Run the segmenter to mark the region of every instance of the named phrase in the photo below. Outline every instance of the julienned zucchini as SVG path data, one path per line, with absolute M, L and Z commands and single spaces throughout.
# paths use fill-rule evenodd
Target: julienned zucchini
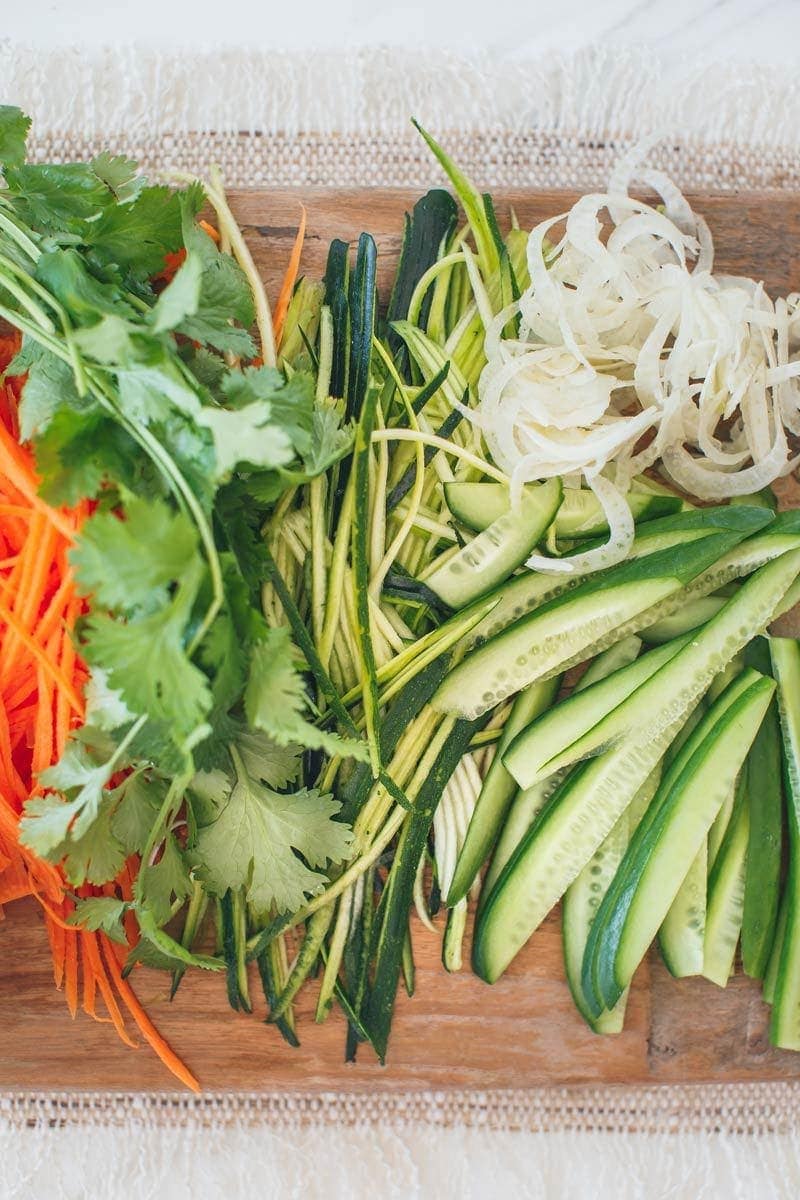
M 451 608 L 460 609 L 506 580 L 530 555 L 552 521 L 561 501 L 562 489 L 560 479 L 553 479 L 533 492 L 524 492 L 519 511 L 507 511 L 492 522 L 479 534 L 425 578 L 425 586 Z
M 503 764 L 502 753 L 516 733 L 552 704 L 561 680 L 555 678 L 534 684 L 517 697 L 507 720 L 494 758 L 486 775 L 468 826 L 465 839 L 457 860 L 452 881 L 445 902 L 451 908 L 467 895 L 492 847 L 517 789 L 516 783 Z
M 524 617 L 482 646 L 473 649 L 449 675 L 432 701 L 436 709 L 472 720 L 533 681 L 547 677 L 582 657 L 637 631 L 639 626 L 650 623 L 645 615 L 709 567 L 750 534 L 772 519 L 767 509 L 727 508 L 714 534 L 622 564 L 596 576 Z
M 771 1039 L 776 1046 L 800 1051 L 800 645 L 794 639 L 774 638 L 769 642 L 773 673 L 776 680 L 782 739 L 786 802 L 789 837 L 789 867 L 784 896 L 785 924 L 782 931 L 780 951 L 774 983 L 774 996 L 770 1032 Z
M 716 674 L 768 621 L 800 571 L 800 551 L 795 550 L 769 563 L 746 582 L 716 618 L 705 626 L 691 645 L 684 648 L 619 708 L 629 705 L 639 696 L 638 719 L 629 718 L 636 735 L 623 737 L 613 749 L 573 770 L 548 801 L 503 871 L 478 919 L 473 950 L 476 973 L 490 982 L 497 978 L 603 841 L 653 769 Z M 599 1002 L 597 1013 L 609 1005 Z
M 668 771 L 652 803 L 649 816 L 636 831 L 613 884 L 605 896 L 586 947 L 582 981 L 591 1012 L 613 1007 L 627 986 L 657 932 L 676 893 L 681 878 L 697 854 L 718 809 L 733 784 L 774 693 L 774 681 L 749 671 L 745 688 L 737 679 L 728 690 L 737 694 L 731 703 L 726 691 L 706 713 L 672 771 Z M 689 752 L 699 738 L 699 746 Z
M 509 489 L 503 483 L 456 481 L 444 485 L 444 494 L 449 508 L 456 520 L 471 530 L 480 531 L 510 511 Z M 556 538 L 569 539 L 602 535 L 609 530 L 602 507 L 593 493 L 585 489 L 565 488 L 563 499 L 553 522 Z M 632 491 L 627 498 L 635 521 L 643 522 L 681 511 L 683 502 L 679 496 L 666 494 Z M 524 493 L 535 494 L 543 485 L 530 484 L 526 488 Z

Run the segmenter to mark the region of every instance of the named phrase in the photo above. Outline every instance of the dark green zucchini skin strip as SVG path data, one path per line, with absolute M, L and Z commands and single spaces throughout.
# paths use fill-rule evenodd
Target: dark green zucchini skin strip
M 263 992 L 267 1006 L 270 1011 L 276 1006 L 278 995 L 271 960 L 271 948 L 268 944 L 258 955 L 256 959 Z M 275 1025 L 288 1044 L 294 1048 L 299 1047 L 300 1043 L 298 1037 L 284 1015 L 272 1022 L 268 1016 L 267 1021 Z
M 744 908 L 741 941 L 742 962 L 745 972 L 753 978 L 764 979 L 775 935 L 779 907 L 783 842 L 784 803 L 781 734 L 777 700 L 773 700 L 756 737 L 746 763 L 750 826 L 745 883 Z M 747 648 L 745 662 L 764 674 L 772 674 L 768 642 L 760 637 Z
M 333 323 L 333 356 L 330 386 L 330 394 L 335 397 L 344 398 L 347 390 L 350 310 L 348 295 L 349 265 L 348 258 L 349 248 L 347 243 L 337 239 L 330 244 L 325 275 L 325 305 L 330 309 Z
M 460 759 L 467 750 L 474 733 L 485 724 L 486 718 L 482 717 L 472 721 L 460 720 L 456 722 L 416 799 L 414 807 L 403 827 L 379 911 L 381 920 L 373 982 L 365 1012 L 365 1021 L 378 1056 L 384 1062 L 403 958 L 403 949 L 408 927 L 408 916 L 417 868 L 426 844 L 435 811 L 444 789 Z
M 438 259 L 443 244 L 455 228 L 457 217 L 457 206 L 451 194 L 442 189 L 431 189 L 415 204 L 411 215 L 406 214 L 401 254 L 387 312 L 387 322 L 407 318 L 412 294 L 422 276 Z M 399 367 L 404 378 L 410 382 L 410 366 L 408 352 L 398 335 L 390 329 L 387 340 L 394 354 L 399 354 Z M 430 290 L 422 302 L 419 320 L 422 329 L 426 328 L 432 296 Z

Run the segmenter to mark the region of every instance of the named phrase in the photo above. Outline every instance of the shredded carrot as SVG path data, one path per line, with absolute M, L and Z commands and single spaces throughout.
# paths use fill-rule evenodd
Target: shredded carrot
M 279 346 L 286 318 L 299 270 L 306 229 L 306 209 L 301 204 L 301 219 L 286 271 L 273 315 L 273 323 L 276 342 Z
M 218 231 L 208 222 L 202 219 L 197 223 L 215 243 L 219 244 L 221 239 Z
M 114 955 L 110 941 L 104 933 L 100 937 L 107 968 L 122 1001 L 145 1039 L 161 1060 L 187 1087 L 196 1092 L 201 1090 L 196 1078 L 188 1069 L 153 1025 L 121 971 Z
M 23 380 L 0 385 L 0 739 L 0 906 L 30 895 L 40 904 L 51 952 L 55 986 L 63 990 L 69 1012 L 75 1018 L 79 1007 L 96 1020 L 111 1023 L 126 1045 L 136 1046 L 126 1026 L 126 1012 L 164 1063 L 186 1085 L 197 1091 L 197 1081 L 156 1031 L 123 975 L 112 944 L 96 933 L 70 924 L 68 918 L 74 910 L 73 895 L 60 867 L 40 859 L 19 841 L 19 823 L 25 800 L 37 791 L 37 775 L 61 757 L 72 728 L 84 718 L 83 686 L 87 676 L 72 634 L 83 607 L 68 561 L 68 550 L 90 507 L 85 501 L 70 511 L 53 509 L 38 496 L 39 482 L 31 453 L 17 441 L 16 405 Z M 117 882 L 103 891 L 130 901 L 139 864 L 135 856 L 127 861 Z M 0 371 L 6 366 L 20 345 L 18 337 L 7 339 L 0 332 Z M 124 921 L 129 947 L 139 938 L 135 917 L 127 912 Z M 79 888 L 79 896 L 96 895 L 96 888 Z M 128 947 L 118 948 L 123 959 Z M 97 1003 L 102 1000 L 107 1017 Z

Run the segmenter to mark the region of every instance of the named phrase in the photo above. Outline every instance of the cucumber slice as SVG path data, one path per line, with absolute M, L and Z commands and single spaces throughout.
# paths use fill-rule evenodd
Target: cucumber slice
M 626 990 L 612 1010 L 593 1016 L 586 1003 L 581 981 L 582 962 L 589 933 L 601 901 L 616 872 L 631 837 L 657 789 L 661 771 L 660 765 L 651 774 L 627 810 L 563 896 L 562 905 L 562 932 L 565 972 L 572 996 L 578 1010 L 593 1030 L 598 1033 L 611 1034 L 621 1032 L 623 1027 L 627 998 Z
M 486 775 L 468 826 L 466 836 L 457 860 L 454 873 L 445 903 L 450 908 L 466 896 L 494 842 L 517 789 L 516 782 L 506 769 L 502 760 L 503 751 L 521 729 L 553 703 L 561 680 L 555 676 L 553 679 L 533 684 L 518 696 L 507 719 L 495 756 Z
M 783 834 L 783 798 L 780 726 L 777 703 L 773 701 L 756 738 L 746 764 L 750 823 L 741 942 L 742 962 L 745 973 L 761 980 L 766 972 L 774 939 L 779 905 Z M 770 669 L 769 647 L 765 639 L 758 639 L 748 650 L 748 661 L 759 670 Z
M 506 580 L 529 556 L 551 522 L 560 503 L 562 490 L 560 480 L 554 478 L 533 492 L 524 492 L 519 512 L 506 511 L 458 552 L 425 578 L 425 586 L 451 608 L 460 609 Z
M 708 840 L 704 839 L 700 848 L 678 890 L 659 931 L 659 947 L 666 966 L 674 977 L 683 978 L 703 973 L 706 917 L 708 871 Z
M 614 888 L 607 892 L 594 925 L 599 934 L 587 944 L 588 961 L 584 962 L 583 980 L 590 1008 L 612 1007 L 632 978 L 662 922 L 682 880 L 727 793 L 733 784 L 774 693 L 774 681 L 760 676 L 742 692 L 737 681 L 730 686 L 740 694 L 728 705 L 725 693 L 708 712 L 687 744 L 687 748 L 699 734 L 703 738 L 678 774 L 669 770 L 651 806 L 653 819 L 641 823 L 620 866 Z
M 585 734 L 591 734 L 601 720 L 688 644 L 688 637 L 657 649 L 588 686 L 575 690 L 569 698 L 546 712 L 513 738 L 503 753 L 504 765 L 521 787 L 525 788 L 576 760 L 571 754 L 562 761 L 561 752 L 571 748 Z M 601 743 L 594 742 L 591 748 L 596 750 Z
M 683 634 L 691 631 L 704 624 L 719 612 L 724 605 L 726 599 L 716 596 L 704 596 L 689 602 L 677 612 L 656 622 L 640 631 L 640 638 L 648 644 L 659 645 Z
M 707 869 L 709 873 L 713 868 L 726 835 L 733 813 L 736 794 L 735 786 L 725 799 L 710 829 L 707 841 Z
M 516 793 L 509 809 L 483 882 L 480 899 L 481 905 L 485 903 L 500 873 L 545 802 L 562 780 L 557 775 L 551 775 L 530 787 L 517 789 L 515 781 L 513 787 Z M 634 659 L 641 646 L 639 639 L 632 637 L 620 643 L 594 660 L 575 686 L 573 695 L 581 692 Z M 498 759 L 504 748 L 502 744 L 498 748 Z M 506 771 L 506 778 L 511 778 Z
M 586 581 L 587 575 L 571 572 L 539 573 L 526 570 L 503 584 L 494 594 L 495 602 L 490 612 L 475 624 L 464 637 L 463 647 L 467 649 L 489 640 L 518 620 L 560 595 L 577 587 Z M 728 518 L 729 509 L 721 507 L 684 512 L 652 521 L 639 528 L 626 561 L 630 563 L 655 553 L 701 539 L 719 532 L 719 521 Z M 763 513 L 755 518 L 759 529 L 765 519 Z M 656 611 L 652 616 L 651 623 L 660 617 Z M 717 590 L 709 584 L 707 591 Z
M 744 538 L 748 531 L 771 518 L 767 510 L 730 508 L 728 530 L 612 568 L 585 581 L 573 591 L 558 597 L 472 651 L 451 672 L 434 698 L 434 708 L 472 719 L 529 684 L 586 657 L 586 651 L 603 649 L 650 622 L 645 614 L 706 569 Z
M 509 489 L 503 483 L 455 481 L 444 485 L 445 499 L 453 516 L 469 529 L 480 532 L 510 509 Z M 609 531 L 602 507 L 593 492 L 585 489 L 565 488 L 563 499 L 553 522 L 556 538 L 577 538 L 601 535 Z M 682 502 L 679 496 L 632 491 L 627 498 L 635 521 L 642 522 L 681 511 Z M 526 486 L 525 492 L 535 493 L 541 485 L 531 484 Z
M 775 934 L 763 983 L 762 994 L 765 1003 L 770 1005 L 774 1004 L 775 994 L 779 969 L 788 917 L 789 901 L 788 891 L 784 891 L 779 908 L 775 929 Z
M 680 695 L 690 681 L 693 694 L 697 700 L 720 673 L 752 638 L 766 627 L 800 572 L 800 550 L 796 549 L 781 555 L 764 566 L 742 585 L 717 616 L 691 636 L 684 647 L 590 730 L 546 764 L 547 769 L 567 766 L 623 739 L 633 731 L 646 726 L 652 713 L 659 710 L 665 698 L 672 694 Z M 665 646 L 649 653 L 663 652 Z
M 743 769 L 737 782 L 734 809 L 726 835 L 708 879 L 708 895 L 704 955 L 702 974 L 708 979 L 724 988 L 733 971 L 736 950 L 742 926 L 749 833 L 749 811 L 746 784 L 746 773 Z
M 770 1033 L 773 1044 L 788 1049 L 800 1049 L 800 646 L 794 639 L 774 638 L 769 641 L 773 672 L 778 685 L 777 694 L 782 738 L 784 773 L 789 835 L 789 869 L 786 884 L 786 920 L 776 978 Z

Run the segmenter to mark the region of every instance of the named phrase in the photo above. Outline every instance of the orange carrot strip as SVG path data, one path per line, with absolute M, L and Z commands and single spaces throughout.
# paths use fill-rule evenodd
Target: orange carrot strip
M 122 1001 L 145 1039 L 167 1068 L 190 1089 L 196 1092 L 200 1092 L 200 1086 L 197 1080 L 153 1025 L 126 979 L 124 979 L 114 956 L 109 947 L 109 940 L 105 934 L 100 934 L 100 938 L 108 971 Z
M 109 1016 L 120 1039 L 131 1048 L 137 1048 L 137 1043 L 132 1039 L 125 1026 L 124 1018 L 110 983 L 108 973 L 104 966 L 99 947 L 99 935 L 84 930 L 81 935 L 85 942 L 97 986 L 108 1010 Z
M 286 271 L 273 315 L 273 323 L 276 342 L 279 346 L 285 321 L 299 269 L 306 228 L 306 209 L 301 204 L 301 219 Z
M 203 219 L 198 221 L 199 227 L 218 244 L 221 241 L 219 232 L 209 223 Z
M 83 1010 L 89 1015 L 96 1019 L 96 1001 L 97 981 L 86 938 L 82 934 L 79 941 L 83 983 Z
M 13 485 L 38 512 L 43 513 L 61 534 L 71 542 L 74 536 L 75 531 L 69 520 L 59 511 L 51 508 L 37 494 L 38 481 L 33 471 L 30 458 L 15 440 L 4 424 L 0 420 L 0 467 Z
M 33 631 L 35 637 L 41 643 L 45 642 L 63 619 L 64 610 L 70 598 L 74 593 L 75 586 L 71 571 L 67 571 L 53 594 L 45 610 Z
M 78 968 L 77 945 L 77 932 L 73 931 L 65 934 L 65 997 L 69 1012 L 74 1019 L 76 1015 L 78 1006 Z
M 37 642 L 23 627 L 17 619 L 1 601 L 0 603 L 0 621 L 5 621 L 14 631 L 33 657 L 42 665 L 45 671 L 69 701 L 74 711 L 81 715 L 84 707 L 72 684 L 64 675 L 60 668 L 49 660 L 46 653 Z

